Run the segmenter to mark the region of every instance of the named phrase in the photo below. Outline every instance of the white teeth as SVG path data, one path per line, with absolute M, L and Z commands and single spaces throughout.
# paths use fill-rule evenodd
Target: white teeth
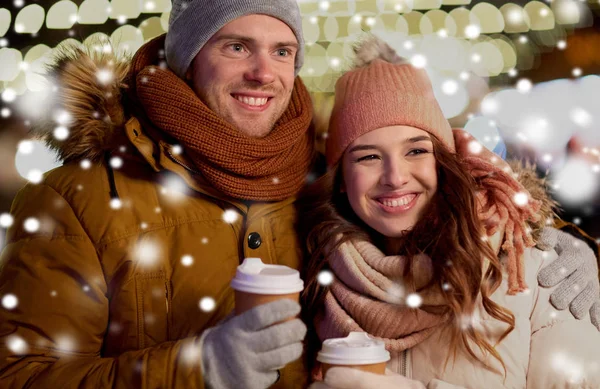
M 236 96 L 236 99 L 245 104 L 252 106 L 262 106 L 266 104 L 268 100 L 268 98 L 258 98 L 242 96 Z
M 403 206 L 408 204 L 409 203 L 414 199 L 415 195 L 411 194 L 412 195 L 407 195 L 401 198 L 393 200 L 380 200 L 380 202 L 386 206 L 391 207 Z

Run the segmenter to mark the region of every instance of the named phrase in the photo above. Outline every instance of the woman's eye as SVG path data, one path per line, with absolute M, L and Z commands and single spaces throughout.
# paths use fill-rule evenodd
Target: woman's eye
M 429 151 L 425 149 L 411 149 L 408 154 L 411 155 L 418 155 L 426 153 L 430 152 Z
M 379 156 L 375 155 L 366 155 L 368 156 L 364 156 L 357 159 L 356 162 L 368 161 L 375 160 L 379 159 Z

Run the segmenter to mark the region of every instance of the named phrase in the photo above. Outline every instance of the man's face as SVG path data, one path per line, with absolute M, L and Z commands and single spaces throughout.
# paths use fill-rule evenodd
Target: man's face
M 293 88 L 295 76 L 295 59 L 298 49 L 298 42 L 290 27 L 278 19 L 264 15 L 248 15 L 232 21 L 219 30 L 204 46 L 193 61 L 188 72 L 188 76 L 196 93 L 211 110 L 248 136 L 263 137 L 269 133 L 288 106 Z

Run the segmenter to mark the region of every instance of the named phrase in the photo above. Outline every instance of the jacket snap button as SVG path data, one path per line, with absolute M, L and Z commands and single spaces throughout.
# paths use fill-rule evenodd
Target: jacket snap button
M 248 244 L 251 249 L 256 249 L 261 246 L 262 240 L 260 234 L 256 232 L 253 232 L 248 235 Z

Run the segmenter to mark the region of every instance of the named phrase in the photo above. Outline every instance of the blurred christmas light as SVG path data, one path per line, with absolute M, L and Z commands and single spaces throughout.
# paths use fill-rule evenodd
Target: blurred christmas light
M 6 108 L 2 108 L 0 112 L 0 116 L 3 118 L 7 118 L 11 116 L 11 112 L 10 109 L 5 107 Z
M 2 93 L 2 95 L 1 96 L 3 101 L 9 103 L 15 101 L 17 94 L 15 90 L 11 88 L 6 88 Z

